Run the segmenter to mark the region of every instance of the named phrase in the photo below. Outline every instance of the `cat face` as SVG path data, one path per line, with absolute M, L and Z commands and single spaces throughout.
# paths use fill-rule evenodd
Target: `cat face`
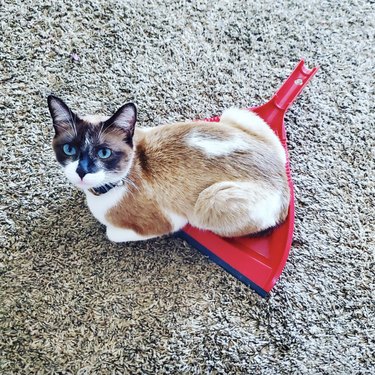
M 52 117 L 55 134 L 52 144 L 58 161 L 63 167 L 67 178 L 75 185 L 83 190 L 118 182 L 128 174 L 134 153 L 133 148 L 133 138 L 136 119 L 136 106 L 132 103 L 125 104 L 110 119 L 98 116 L 77 117 L 62 100 L 54 96 L 48 96 L 48 105 Z

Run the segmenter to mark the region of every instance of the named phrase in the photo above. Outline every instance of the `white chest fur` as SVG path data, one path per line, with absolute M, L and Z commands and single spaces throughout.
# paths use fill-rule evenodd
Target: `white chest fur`
M 106 215 L 109 209 L 115 206 L 119 202 L 126 192 L 126 187 L 120 186 L 112 189 L 108 192 L 104 194 L 97 196 L 93 194 L 88 191 L 86 193 L 87 204 L 91 212 L 98 221 L 106 226 L 110 224 L 108 222 L 106 219 Z

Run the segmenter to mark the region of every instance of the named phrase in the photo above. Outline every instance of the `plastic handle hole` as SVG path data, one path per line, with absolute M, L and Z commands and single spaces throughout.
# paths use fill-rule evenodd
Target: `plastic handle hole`
M 293 82 L 297 85 L 300 86 L 303 84 L 303 80 L 301 79 L 297 79 Z

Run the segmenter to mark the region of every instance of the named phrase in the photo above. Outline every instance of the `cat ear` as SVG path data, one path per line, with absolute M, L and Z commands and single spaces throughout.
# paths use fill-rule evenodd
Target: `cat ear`
M 52 95 L 49 95 L 47 101 L 48 99 L 48 105 L 51 116 L 53 120 L 53 125 L 65 123 L 67 124 L 71 124 L 75 121 L 77 117 L 63 101 L 59 98 Z M 55 125 L 55 130 L 57 129 Z
M 129 140 L 133 137 L 137 116 L 137 111 L 136 107 L 134 103 L 127 103 L 118 109 L 114 115 L 104 122 L 104 126 L 107 127 L 111 126 L 115 126 L 125 131 Z

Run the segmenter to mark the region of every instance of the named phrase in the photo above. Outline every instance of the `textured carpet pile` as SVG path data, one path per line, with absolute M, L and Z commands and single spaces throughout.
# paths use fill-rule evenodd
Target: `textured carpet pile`
M 100 0 L 82 1 L 2 0 L 0 6 L 0 112 L 1 222 L 0 242 L 0 374 L 280 374 L 374 374 L 375 331 L 374 288 L 374 162 L 375 13 L 373 1 L 247 1 L 243 0 L 191 1 L 114 1 Z M 105 237 L 104 228 L 91 217 L 82 194 L 69 185 L 56 162 L 50 144 L 53 134 L 45 97 L 52 92 L 60 96 L 81 114 L 99 112 L 108 114 L 128 100 L 138 103 L 140 125 L 157 126 L 163 122 L 205 117 L 221 113 L 226 107 L 257 105 L 270 98 L 302 56 L 310 67 L 320 65 L 320 71 L 286 115 L 292 170 L 296 188 L 296 233 L 287 266 L 270 297 L 264 300 L 178 238 L 168 237 L 141 243 L 111 244 Z

